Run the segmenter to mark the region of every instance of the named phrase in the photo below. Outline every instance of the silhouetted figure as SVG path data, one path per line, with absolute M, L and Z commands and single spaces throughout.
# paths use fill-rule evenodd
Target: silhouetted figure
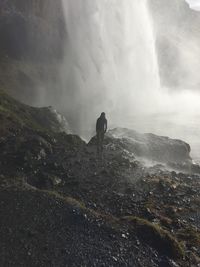
M 107 129 L 107 121 L 105 115 L 105 114 L 103 111 L 100 116 L 97 120 L 96 125 L 97 142 L 97 153 L 101 152 L 102 154 L 103 150 L 103 146 L 104 134 L 106 133 Z

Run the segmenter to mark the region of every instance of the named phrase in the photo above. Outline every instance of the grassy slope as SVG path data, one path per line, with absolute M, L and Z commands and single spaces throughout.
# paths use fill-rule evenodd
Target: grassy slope
M 0 90 L 0 117 L 1 121 L 0 128 L 0 135 L 3 135 L 9 132 L 13 131 L 18 130 L 18 131 L 28 129 L 44 131 L 49 131 L 56 132 L 61 128 L 59 123 L 53 113 L 47 108 L 35 108 L 21 103 L 11 97 L 6 93 L 2 90 Z

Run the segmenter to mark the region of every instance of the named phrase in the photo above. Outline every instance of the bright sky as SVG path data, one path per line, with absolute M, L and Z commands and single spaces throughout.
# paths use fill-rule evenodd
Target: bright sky
M 195 10 L 200 11 L 200 0 L 184 0 L 189 4 L 190 8 Z

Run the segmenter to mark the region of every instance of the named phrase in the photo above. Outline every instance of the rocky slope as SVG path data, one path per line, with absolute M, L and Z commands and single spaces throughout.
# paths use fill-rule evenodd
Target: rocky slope
M 96 156 L 95 138 L 88 145 L 77 136 L 68 134 L 55 127 L 55 120 L 51 120 L 52 113 L 45 109 L 36 109 L 20 104 L 1 91 L 0 98 L 0 146 L 1 150 L 0 159 L 0 210 L 1 214 L 0 229 L 0 266 L 139 266 L 198 266 L 200 254 L 200 226 L 199 221 L 200 181 L 198 175 L 169 171 L 159 165 L 146 167 L 136 159 L 132 150 L 126 143 L 110 135 L 106 137 L 103 158 Z M 44 116 L 49 122 L 44 124 Z

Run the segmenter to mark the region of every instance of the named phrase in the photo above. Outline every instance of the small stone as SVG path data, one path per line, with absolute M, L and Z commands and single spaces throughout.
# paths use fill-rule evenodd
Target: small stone
M 114 261 L 116 261 L 117 263 L 118 259 L 117 258 L 113 256 L 112 259 L 113 257 Z
M 127 236 L 124 234 L 122 234 L 122 237 L 126 239 L 127 239 Z
M 170 266 L 173 267 L 180 267 L 177 263 L 172 260 L 169 260 Z
M 190 248 L 195 252 L 197 252 L 199 250 L 195 247 Z
M 139 240 L 136 240 L 136 241 L 137 246 L 141 245 L 140 244 Z

